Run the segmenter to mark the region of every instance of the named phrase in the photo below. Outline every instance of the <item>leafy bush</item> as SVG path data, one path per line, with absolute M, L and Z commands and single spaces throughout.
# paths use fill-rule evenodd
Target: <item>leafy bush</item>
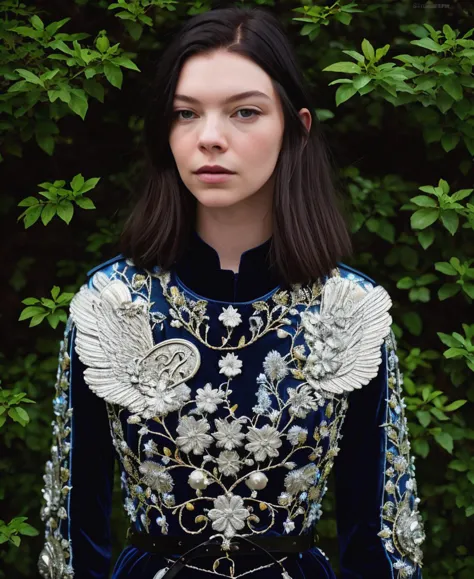
M 340 168 L 341 181 L 349 203 L 357 257 L 352 264 L 385 286 L 393 298 L 394 329 L 398 340 L 413 452 L 417 455 L 417 477 L 428 539 L 425 548 L 424 579 L 470 579 L 474 575 L 473 534 L 474 496 L 474 429 L 469 419 L 474 401 L 474 326 L 471 322 L 474 293 L 474 204 L 470 176 L 474 151 L 474 44 L 468 11 L 460 3 L 444 4 L 401 2 L 362 3 L 339 0 L 324 6 L 288 1 L 229 2 L 156 0 L 80 0 L 36 6 L 8 0 L 0 6 L 1 95 L 0 158 L 6 168 L 0 211 L 6 218 L 6 248 L 3 269 L 6 276 L 4 326 L 8 331 L 0 358 L 3 386 L 0 390 L 0 435 L 6 452 L 1 460 L 0 499 L 5 515 L 0 524 L 0 578 L 33 577 L 43 536 L 39 517 L 44 461 L 49 457 L 51 404 L 60 331 L 71 297 L 83 282 L 86 270 L 116 253 L 114 245 L 127 211 L 127 196 L 138 185 L 143 164 L 141 132 L 145 96 L 153 66 L 170 35 L 191 15 L 228 4 L 268 6 L 286 26 L 320 107 L 313 112 L 324 127 Z M 333 494 L 327 493 L 318 536 L 322 547 L 337 567 L 337 549 Z M 113 511 L 114 555 L 123 547 L 126 526 L 117 480 Z

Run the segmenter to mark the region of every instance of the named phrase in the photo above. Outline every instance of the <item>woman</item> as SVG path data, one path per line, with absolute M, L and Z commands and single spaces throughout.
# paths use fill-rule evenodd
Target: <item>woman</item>
M 390 298 L 383 287 L 338 260 L 351 252 L 349 236 L 337 202 L 326 151 L 301 74 L 288 41 L 275 17 L 263 10 L 229 9 L 213 10 L 190 19 L 161 59 L 146 122 L 146 139 L 151 169 L 150 178 L 123 231 L 121 254 L 89 272 L 89 280 L 74 297 L 60 355 L 56 395 L 53 456 L 47 467 L 43 518 L 46 523 L 46 543 L 38 564 L 44 578 L 106 578 L 111 564 L 110 517 L 114 457 L 119 458 L 125 511 L 130 520 L 129 541 L 114 566 L 113 579 L 205 578 L 213 573 L 223 577 L 334 579 L 331 564 L 316 544 L 315 533 L 328 478 L 334 463 L 341 575 L 343 579 L 421 578 L 423 530 L 408 439 L 395 340 L 391 329 Z

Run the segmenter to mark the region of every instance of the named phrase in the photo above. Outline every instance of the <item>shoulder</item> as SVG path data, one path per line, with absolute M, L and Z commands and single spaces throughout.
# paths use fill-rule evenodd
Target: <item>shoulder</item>
M 341 262 L 337 262 L 337 267 L 340 273 L 341 277 L 354 281 L 366 289 L 369 290 L 379 285 L 376 281 L 364 273 Z
M 119 270 L 123 270 L 128 261 L 126 257 L 122 254 L 119 254 L 107 260 L 94 267 L 87 272 L 87 279 L 89 280 L 98 272 L 102 272 L 109 276 L 115 271 Z

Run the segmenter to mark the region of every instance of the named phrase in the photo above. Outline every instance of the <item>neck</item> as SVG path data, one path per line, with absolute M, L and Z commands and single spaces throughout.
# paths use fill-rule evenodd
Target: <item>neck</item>
M 272 234 L 272 217 L 271 204 L 256 206 L 250 203 L 245 206 L 235 206 L 228 208 L 209 208 L 198 204 L 197 213 L 196 230 L 200 237 L 209 245 L 215 249 L 219 256 L 221 269 L 227 269 L 238 273 L 241 255 L 246 251 L 260 245 L 269 239 Z

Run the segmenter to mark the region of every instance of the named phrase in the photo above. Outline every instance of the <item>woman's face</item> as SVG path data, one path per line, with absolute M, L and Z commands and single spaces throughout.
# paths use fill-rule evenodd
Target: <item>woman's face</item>
M 273 195 L 273 174 L 281 147 L 284 128 L 283 113 L 279 99 L 274 91 L 270 77 L 257 65 L 248 58 L 223 51 L 216 51 L 211 54 L 191 56 L 183 65 L 174 96 L 174 118 L 169 138 L 170 147 L 181 179 L 200 204 L 206 207 L 223 208 L 233 206 L 257 194 Z M 233 172 L 224 182 L 216 183 L 203 182 L 195 172 L 204 165 L 219 165 Z M 236 95 L 249 91 L 258 91 L 263 94 L 230 99 Z

